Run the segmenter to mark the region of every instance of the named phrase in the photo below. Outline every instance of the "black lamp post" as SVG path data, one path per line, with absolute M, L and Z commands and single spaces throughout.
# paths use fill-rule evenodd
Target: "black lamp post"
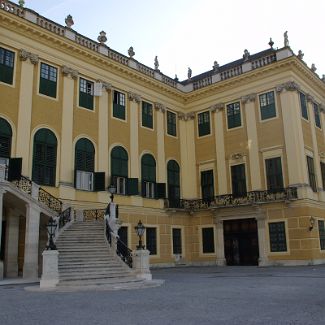
M 51 216 L 50 218 L 47 226 L 47 230 L 50 237 L 49 240 L 49 242 L 46 248 L 48 249 L 46 250 L 57 250 L 56 246 L 53 240 L 53 239 L 57 225 L 56 220 L 55 222 Z
M 140 219 L 138 223 L 135 227 L 136 232 L 139 238 L 139 242 L 138 246 L 136 246 L 138 250 L 146 249 L 144 248 L 146 247 L 142 245 L 142 236 L 143 236 L 145 231 L 145 227 L 141 221 Z
M 117 189 L 115 185 L 113 184 L 111 184 L 108 188 L 108 192 L 111 194 L 110 197 L 112 203 L 114 199 L 114 194 L 115 194 Z

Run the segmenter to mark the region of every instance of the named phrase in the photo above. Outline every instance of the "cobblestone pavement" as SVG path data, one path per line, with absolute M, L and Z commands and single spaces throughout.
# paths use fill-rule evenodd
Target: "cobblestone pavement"
M 107 291 L 55 292 L 31 292 L 24 289 L 26 285 L 8 285 L 0 287 L 0 325 L 15 324 L 34 325 L 43 324 L 87 325 L 98 324 L 240 324 L 280 324 L 325 325 L 325 266 L 310 266 L 308 267 L 286 267 L 268 268 L 246 267 L 188 267 L 153 270 L 153 278 L 162 279 L 166 282 L 160 287 L 135 290 Z

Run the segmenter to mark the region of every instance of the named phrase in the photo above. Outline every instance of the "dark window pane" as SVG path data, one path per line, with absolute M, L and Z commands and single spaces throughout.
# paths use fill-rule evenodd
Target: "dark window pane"
M 203 136 L 211 134 L 210 133 L 210 114 L 208 110 L 207 112 L 205 112 L 198 114 L 198 128 L 199 136 Z
M 202 171 L 201 174 L 201 182 L 202 198 L 204 201 L 209 202 L 213 200 L 214 196 L 214 179 L 213 170 L 209 170 L 207 171 Z
M 80 78 L 79 90 L 79 106 L 82 107 L 92 110 L 93 110 L 94 106 L 94 83 L 90 81 Z
M 10 157 L 11 149 L 11 144 L 12 132 L 10 124 L 4 119 L 2 118 L 0 118 L 0 157 L 4 158 L 8 158 Z
M 142 102 L 142 126 L 147 127 L 152 129 L 153 127 L 153 109 L 152 104 L 146 102 Z
M 169 135 L 176 136 L 176 114 L 172 112 L 168 111 L 167 112 L 167 132 Z
M 317 192 L 316 179 L 315 173 L 314 166 L 313 158 L 308 156 L 307 157 L 307 163 L 309 179 L 309 184 L 314 192 Z
M 272 223 L 269 223 L 269 230 L 270 244 L 270 248 L 271 252 L 280 252 L 287 251 L 286 237 L 285 230 L 285 223 L 283 222 L 276 222 Z
M 275 191 L 283 189 L 283 181 L 282 172 L 281 159 L 282 158 L 278 157 L 276 158 L 266 159 L 265 162 L 266 169 L 267 185 L 267 189 L 271 191 Z
M 313 105 L 314 113 L 315 121 L 315 125 L 320 128 L 321 128 L 321 124 L 320 117 L 319 107 L 318 105 L 314 103 Z
M 15 56 L 14 52 L 7 50 L 3 48 L 0 48 L 0 81 L 8 84 L 12 84 L 13 82 L 14 58 Z
M 276 115 L 275 104 L 274 91 L 263 94 L 262 93 L 259 97 L 260 101 L 261 119 L 263 120 L 275 117 Z
M 214 231 L 212 227 L 210 228 L 202 228 L 202 237 L 203 253 L 213 253 L 215 252 L 214 243 Z
M 173 249 L 173 254 L 182 254 L 182 242 L 181 233 L 181 229 L 173 228 L 172 231 Z
M 241 197 L 246 196 L 247 191 L 246 186 L 245 166 L 244 164 L 241 164 L 237 165 L 231 166 L 232 186 L 232 191 L 233 197 Z
M 307 103 L 305 94 L 301 93 L 300 94 L 300 99 L 301 113 L 302 117 L 308 120 L 308 116 Z
M 323 162 L 320 163 L 321 168 L 322 182 L 323 188 L 325 191 L 325 163 Z
M 157 255 L 157 228 L 147 227 L 145 231 L 146 233 L 146 249 L 150 251 L 150 255 Z
M 111 157 L 111 175 L 114 176 L 128 177 L 128 155 L 126 151 L 123 147 L 119 146 L 112 148 Z
M 94 146 L 93 145 L 90 140 L 86 139 L 87 138 L 82 138 L 77 141 L 75 149 L 75 170 L 90 172 L 94 172 L 95 152 Z
M 227 105 L 227 115 L 228 129 L 229 129 L 241 126 L 241 118 L 240 103 L 238 102 L 237 102 Z
M 168 192 L 168 197 L 169 199 L 178 200 L 180 197 L 180 170 L 179 166 L 177 162 L 173 160 L 170 160 L 167 165 L 167 172 Z
M 120 119 L 125 120 L 125 96 L 124 94 L 117 91 L 114 91 L 113 102 L 113 117 L 115 117 Z
M 325 228 L 324 221 L 322 220 L 318 220 L 319 235 L 320 241 L 320 246 L 321 250 L 325 250 Z

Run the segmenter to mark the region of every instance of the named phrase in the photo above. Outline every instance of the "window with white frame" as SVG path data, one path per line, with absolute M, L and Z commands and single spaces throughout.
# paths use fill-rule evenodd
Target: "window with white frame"
M 95 175 L 91 172 L 89 172 L 77 170 L 76 173 L 76 189 L 89 191 L 93 191 L 93 175 Z

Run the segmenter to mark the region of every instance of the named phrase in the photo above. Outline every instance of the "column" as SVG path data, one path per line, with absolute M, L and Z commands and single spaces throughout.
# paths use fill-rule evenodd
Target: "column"
M 315 102 L 314 98 L 311 97 L 313 96 L 307 95 L 307 99 L 308 115 L 310 119 L 310 124 L 312 140 L 313 150 L 314 156 L 313 154 L 315 172 L 317 189 L 318 191 L 323 192 L 322 183 L 322 178 L 320 164 L 320 159 L 317 141 L 316 132 L 316 126 L 315 121 L 314 108 L 313 106 Z M 321 124 L 324 129 L 325 125 Z
M 22 62 L 21 67 L 21 79 L 20 84 L 19 103 L 18 114 L 17 133 L 17 137 L 16 156 L 22 158 L 22 174 L 28 176 L 29 174 L 29 159 L 30 145 L 31 127 L 32 105 L 33 89 L 34 67 L 38 62 L 38 56 L 24 50 L 20 50 L 20 58 Z
M 139 106 L 140 101 L 141 103 L 141 98 L 138 94 L 129 93 L 130 107 L 130 177 L 139 179 L 140 175 L 139 162 L 139 144 L 138 140 Z
M 302 129 L 299 106 L 300 107 L 297 90 L 300 89 L 298 85 L 292 82 L 287 83 L 277 87 L 277 92 L 280 93 L 280 99 L 282 111 L 284 136 L 287 159 L 289 186 L 304 186 L 308 185 L 308 177 L 304 147 L 303 133 Z
M 225 152 L 224 137 L 223 112 L 224 108 L 224 104 L 220 103 L 215 105 L 210 108 L 211 112 L 215 112 L 214 116 L 215 132 L 216 157 L 217 163 L 217 173 L 218 191 L 218 195 L 228 194 L 227 181 L 227 176 L 226 178 L 227 173 L 226 164 Z
M 164 115 L 166 110 L 164 106 L 165 105 L 163 105 L 159 103 L 155 103 L 157 127 L 157 156 L 158 154 L 157 161 L 157 182 L 160 183 L 166 183 L 167 181 L 166 170 L 165 149 L 165 142 L 164 121 L 165 115 Z
M 33 279 L 38 278 L 38 258 L 39 236 L 40 212 L 39 208 L 36 204 L 30 203 L 26 205 L 26 225 L 25 244 L 24 263 L 23 274 L 23 278 L 31 278 Z
M 224 266 L 226 265 L 226 261 L 224 251 L 224 239 L 223 224 L 223 220 L 217 220 L 215 221 L 216 225 L 216 253 L 217 257 L 216 264 L 219 266 Z
M 73 187 L 74 180 L 73 179 L 74 175 L 73 170 L 73 162 L 72 158 L 74 149 L 72 144 L 73 138 L 73 119 L 74 97 L 74 83 L 78 76 L 78 72 L 64 65 L 61 70 L 63 75 L 63 91 L 62 118 L 61 141 L 61 151 L 60 158 L 61 156 L 60 167 L 60 189 L 61 185 Z
M 181 158 L 181 170 L 182 188 L 181 193 L 183 193 L 183 199 L 193 199 L 198 197 L 197 190 L 197 172 L 196 168 L 195 145 L 195 113 L 189 113 L 187 114 L 180 114 L 179 117 L 180 140 Z
M 261 266 L 266 266 L 268 265 L 268 261 L 266 249 L 267 245 L 266 240 L 266 233 L 265 235 L 266 227 L 266 220 L 265 216 L 261 215 L 256 217 L 258 230 L 258 240 L 259 252 L 259 256 L 258 265 Z
M 102 85 L 103 90 L 102 94 L 99 98 L 99 112 L 98 117 L 99 121 L 98 123 L 99 127 L 98 138 L 98 172 L 105 172 L 106 177 L 105 178 L 105 187 L 109 186 L 108 185 L 109 163 L 109 154 L 108 150 L 109 146 L 108 141 L 108 123 L 109 119 L 108 106 L 109 99 L 108 98 L 108 91 L 111 91 L 111 85 L 107 83 L 103 82 Z
M 7 216 L 7 230 L 6 253 L 6 273 L 7 277 L 18 277 L 18 251 L 19 229 L 19 214 L 13 209 L 9 209 L 9 212 Z
M 253 191 L 262 189 L 261 178 L 260 164 L 258 148 L 258 143 L 256 123 L 255 106 L 256 94 L 251 94 L 241 98 L 244 105 L 244 111 L 246 115 L 246 126 L 248 141 L 249 163 L 250 170 L 251 186 L 251 190 Z
M 0 189 L 0 250 L 1 252 L 1 248 L 2 230 L 3 212 L 3 196 L 5 192 L 3 189 Z M 3 278 L 3 262 L 4 261 L 0 260 L 0 280 L 4 279 Z

